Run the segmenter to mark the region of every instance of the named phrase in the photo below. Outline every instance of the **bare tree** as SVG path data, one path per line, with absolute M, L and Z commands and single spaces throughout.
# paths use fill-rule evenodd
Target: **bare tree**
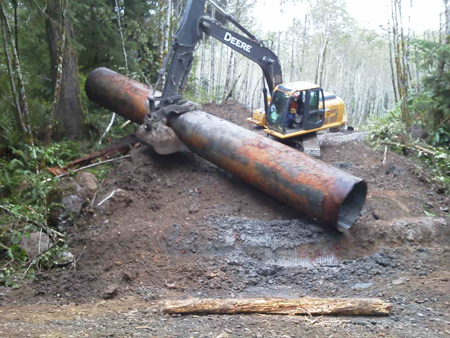
M 14 37 L 5 12 L 2 1 L 0 4 L 0 14 L 2 18 L 2 25 L 3 35 L 5 40 L 9 37 L 14 63 L 14 70 L 12 71 L 11 82 L 16 80 L 14 78 L 16 75 L 19 87 L 20 111 L 22 117 L 19 116 L 19 119 L 21 119 L 26 131 L 29 146 L 34 146 L 34 140 L 30 123 L 29 117 L 29 113 L 27 97 L 20 62 L 18 55 Z M 33 149 L 33 157 L 36 157 L 35 151 Z M 12 89 L 14 91 L 13 87 L 16 87 L 11 83 Z M 5 42 L 5 47 L 7 50 L 7 46 Z
M 24 122 L 21 106 L 19 100 L 18 93 L 16 88 L 16 84 L 14 72 L 12 62 L 10 55 L 9 48 L 7 41 L 8 38 L 7 35 L 6 23 L 4 22 L 3 7 L 1 7 L 2 15 L 0 15 L 0 22 L 2 27 L 4 52 L 6 57 L 8 73 L 10 81 L 11 88 L 11 92 L 13 97 L 14 103 L 16 110 L 16 115 L 17 121 L 19 128 L 26 132 L 28 131 Z
M 401 0 L 391 0 L 392 22 L 392 31 L 394 51 L 394 57 L 396 68 L 396 74 L 398 93 L 402 117 L 406 127 L 411 126 L 411 119 L 409 115 L 407 98 L 409 90 L 409 80 L 406 57 L 407 57 L 407 46 L 404 33 L 402 19 L 402 13 Z
M 450 4 L 448 0 L 443 0 L 445 8 L 445 12 L 444 21 L 445 22 L 444 27 L 445 27 L 444 32 L 445 37 L 444 41 L 444 45 L 450 45 Z M 445 66 L 447 59 L 448 61 L 449 53 L 445 50 L 444 50 L 441 56 L 438 64 L 437 73 L 437 77 L 439 80 L 442 76 Z

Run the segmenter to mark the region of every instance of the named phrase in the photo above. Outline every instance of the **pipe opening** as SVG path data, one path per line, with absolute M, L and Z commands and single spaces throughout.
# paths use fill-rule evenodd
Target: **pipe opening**
M 361 181 L 355 184 L 350 192 L 344 200 L 340 208 L 337 222 L 338 230 L 340 231 L 344 231 L 350 228 L 357 219 L 358 218 L 366 199 L 367 191 L 367 185 L 365 181 Z

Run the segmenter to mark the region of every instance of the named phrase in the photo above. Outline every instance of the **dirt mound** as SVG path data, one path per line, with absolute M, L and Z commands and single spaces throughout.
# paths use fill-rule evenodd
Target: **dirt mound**
M 365 179 L 369 185 L 369 194 L 361 217 L 348 233 L 341 233 L 326 227 L 251 187 L 244 182 L 189 152 L 160 156 L 143 147 L 133 149 L 131 158 L 118 165 L 103 183 L 95 205 L 115 192 L 110 198 L 90 212 L 85 210 L 84 220 L 68 232 L 70 247 L 79 259 L 75 268 L 38 276 L 32 284 L 20 290 L 1 289 L 2 302 L 21 304 L 57 304 L 80 303 L 133 296 L 151 303 L 165 298 L 199 297 L 215 297 L 334 296 L 381 297 L 395 304 L 395 315 L 374 324 L 367 322 L 346 324 L 344 328 L 349 335 L 383 333 L 392 336 L 438 336 L 448 329 L 449 261 L 449 219 L 445 208 L 449 203 L 449 196 L 439 195 L 433 186 L 418 179 L 414 162 L 395 154 L 388 153 L 386 164 L 382 164 L 383 154 L 372 150 L 357 137 L 344 137 L 342 142 L 324 142 L 322 157 L 324 161 Z M 222 319 L 192 319 L 191 324 L 178 322 L 174 318 L 146 312 L 138 320 L 152 322 L 152 334 L 160 336 L 177 336 L 190 325 L 198 325 L 198 336 L 208 336 L 223 324 Z M 204 105 L 203 110 L 251 129 L 245 119 L 250 113 L 239 104 Z M 251 332 L 295 334 L 308 334 L 309 329 L 296 327 L 296 323 L 287 319 L 264 324 L 257 318 Z M 250 326 L 249 316 L 231 318 L 238 327 L 230 331 L 237 336 L 253 336 L 238 328 Z M 322 328 L 311 328 L 311 334 L 332 334 L 336 328 L 324 324 Z M 166 326 L 157 324 L 159 316 L 173 324 Z M 112 316 L 111 320 L 123 324 L 123 319 Z M 111 331 L 98 329 L 97 334 L 103 335 Z M 72 326 L 68 332 L 79 332 Z M 126 331 L 113 331 L 120 336 Z M 440 320 L 428 321 L 432 317 Z

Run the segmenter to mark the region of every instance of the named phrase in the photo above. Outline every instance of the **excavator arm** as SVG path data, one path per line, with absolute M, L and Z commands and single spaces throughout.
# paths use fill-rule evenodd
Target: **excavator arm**
M 271 96 L 275 87 L 282 82 L 282 76 L 281 67 L 277 56 L 252 34 L 243 27 L 237 21 L 218 6 L 212 0 L 208 0 L 224 14 L 225 18 L 247 35 L 247 37 L 222 27 L 219 22 L 212 18 L 204 16 L 204 12 L 206 0 L 188 0 L 180 25 L 173 38 L 170 50 L 159 73 L 158 80 L 155 86 L 153 94 L 149 96 L 149 112 L 143 125 L 138 130 L 137 135 L 140 140 L 151 147 L 160 154 L 167 154 L 175 152 L 181 149 L 181 142 L 171 128 L 167 126 L 167 121 L 171 116 L 198 109 L 198 105 L 189 101 L 184 101 L 179 93 L 185 87 L 193 62 L 195 49 L 204 34 L 210 35 L 258 64 L 261 68 Z M 154 97 L 161 79 L 166 75 L 162 96 Z M 269 109 L 267 89 L 264 85 L 263 90 L 265 111 L 267 115 Z
M 265 47 L 259 42 L 248 38 L 235 32 L 229 30 L 223 27 L 214 19 L 207 17 L 202 17 L 199 21 L 199 25 L 205 33 L 215 38 L 256 63 L 261 67 L 269 89 L 269 92 L 272 94 L 274 87 L 282 83 L 282 70 L 277 56 L 269 49 Z
M 159 75 L 164 75 L 167 64 L 170 59 L 170 65 L 166 75 L 162 98 L 168 98 L 173 96 L 185 87 L 186 82 L 193 63 L 193 54 L 198 43 L 204 33 L 215 38 L 246 57 L 258 64 L 261 68 L 269 89 L 270 94 L 272 94 L 274 87 L 282 82 L 282 73 L 280 64 L 277 56 L 269 49 L 263 46 L 262 42 L 244 28 L 232 17 L 211 1 L 211 3 L 224 13 L 226 18 L 245 33 L 248 37 L 242 35 L 222 27 L 220 23 L 214 19 L 203 15 L 204 11 L 206 0 L 188 0 L 186 8 L 181 22 L 178 29 L 173 38 L 171 49 L 162 69 Z M 267 109 L 267 95 L 265 92 L 265 105 Z

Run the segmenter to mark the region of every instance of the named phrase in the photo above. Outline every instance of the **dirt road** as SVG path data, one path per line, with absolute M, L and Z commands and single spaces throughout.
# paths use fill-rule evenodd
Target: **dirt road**
M 166 337 L 450 337 L 450 230 L 448 212 L 449 198 L 429 184 L 413 162 L 396 154 L 388 153 L 386 164 L 382 164 L 383 154 L 372 150 L 359 137 L 337 136 L 326 135 L 322 141 L 323 161 L 368 180 L 369 194 L 361 218 L 346 234 L 323 226 L 254 189 L 231 175 L 188 152 L 159 157 L 143 147 L 133 149 L 131 160 L 120 163 L 105 181 L 98 193 L 99 198 L 121 189 L 115 196 L 94 210 L 86 210 L 76 226 L 69 230 L 69 245 L 79 261 L 70 269 L 39 274 L 34 282 L 19 289 L 0 289 L 0 337 L 121 337 L 125 336 Z M 164 300 L 194 297 L 240 298 L 247 297 L 303 297 L 377 297 L 394 304 L 393 314 L 388 317 L 320 317 L 251 315 L 219 316 L 168 316 L 159 311 Z M 204 110 L 242 125 L 249 112 L 237 105 L 224 106 L 205 105 Z

